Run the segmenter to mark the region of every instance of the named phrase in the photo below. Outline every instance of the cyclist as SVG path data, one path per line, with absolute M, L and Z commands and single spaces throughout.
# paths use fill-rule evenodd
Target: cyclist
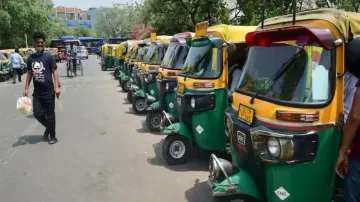
M 76 72 L 77 61 L 75 60 L 77 60 L 76 57 L 77 56 L 76 53 L 77 53 L 74 47 L 74 44 L 70 44 L 70 46 L 69 55 L 73 63 L 73 69 L 75 76 L 77 75 Z

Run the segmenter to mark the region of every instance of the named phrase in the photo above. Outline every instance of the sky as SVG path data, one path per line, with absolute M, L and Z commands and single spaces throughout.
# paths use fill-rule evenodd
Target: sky
M 55 7 L 60 6 L 69 7 L 73 7 L 83 9 L 85 10 L 92 7 L 110 6 L 114 3 L 129 3 L 132 1 L 130 0 L 53 0 L 53 2 L 55 5 Z M 141 1 L 142 0 L 132 0 L 134 4 L 136 1 L 140 3 Z

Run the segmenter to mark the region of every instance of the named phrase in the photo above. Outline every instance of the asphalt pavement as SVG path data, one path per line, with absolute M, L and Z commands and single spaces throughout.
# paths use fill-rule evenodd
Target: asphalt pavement
M 98 59 L 94 56 L 90 56 L 88 60 L 84 60 L 84 76 L 79 76 L 72 78 L 66 78 L 65 63 L 58 63 L 58 68 L 62 89 L 60 100 L 63 110 L 56 104 L 56 131 L 59 142 L 53 145 L 42 141 L 43 127 L 31 116 L 22 115 L 16 108 L 16 100 L 23 94 L 25 75 L 22 83 L 13 84 L 9 81 L 0 83 L 0 202 L 110 202 L 210 202 L 212 199 L 206 182 L 208 174 L 208 157 L 196 158 L 187 164 L 178 166 L 167 166 L 161 154 L 161 145 L 165 136 L 155 133 L 148 132 L 145 125 L 145 116 L 135 115 L 126 100 L 126 93 L 122 92 L 111 71 L 101 71 Z

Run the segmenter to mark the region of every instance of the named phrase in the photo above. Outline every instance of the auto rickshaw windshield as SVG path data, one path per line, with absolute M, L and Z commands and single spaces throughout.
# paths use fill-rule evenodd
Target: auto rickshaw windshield
M 161 65 L 164 67 L 172 69 L 182 69 L 183 65 L 185 61 L 188 49 L 183 46 L 178 42 L 171 42 L 165 55 Z
M 0 53 L 0 60 L 7 60 L 6 56 L 4 54 Z
M 148 48 L 149 47 L 144 46 L 146 47 L 140 47 L 138 53 L 137 58 L 136 56 L 136 60 L 139 62 L 142 62 L 144 60 L 144 56 L 146 55 Z
M 303 46 L 292 45 L 288 43 L 283 42 L 281 43 L 274 43 L 270 46 L 254 46 L 249 49 L 248 57 L 243 70 L 237 89 L 241 93 L 248 94 L 253 96 L 258 93 L 258 97 L 267 100 L 282 101 L 307 105 L 316 104 L 322 104 L 328 101 L 331 97 L 333 81 L 335 80 L 335 67 L 333 60 L 335 49 L 328 51 L 320 47 L 316 44 L 312 44 Z
M 196 41 L 192 42 L 194 43 L 191 47 L 188 54 L 185 62 L 183 71 L 180 73 L 183 75 L 194 78 L 216 78 L 220 76 L 221 72 L 221 67 L 220 63 L 222 54 L 221 55 L 221 50 L 215 47 L 212 47 L 212 43 L 208 40 L 204 41 L 198 41 L 200 45 L 196 45 Z
M 164 47 L 159 44 L 156 42 L 152 42 L 149 48 L 147 53 L 144 57 L 144 63 L 151 64 L 159 64 L 162 62 L 157 60 L 160 58 L 162 58 L 162 54 L 163 50 Z

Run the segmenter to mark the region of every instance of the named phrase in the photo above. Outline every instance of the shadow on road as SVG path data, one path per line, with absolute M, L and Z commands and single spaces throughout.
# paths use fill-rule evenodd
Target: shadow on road
M 142 127 L 138 129 L 136 129 L 136 132 L 141 133 L 150 133 L 156 135 L 161 135 L 161 133 L 159 132 L 152 132 L 149 130 L 148 129 L 146 123 L 145 119 L 144 121 L 143 119 L 141 126 L 142 124 Z
M 18 138 L 17 142 L 12 145 L 13 149 L 15 147 L 22 146 L 28 144 L 36 144 L 42 142 L 43 142 L 43 136 L 41 135 L 24 135 L 26 136 L 22 136 Z
M 136 114 L 132 107 L 129 107 L 129 111 L 126 111 L 125 113 L 139 116 L 146 116 L 146 114 Z
M 210 202 L 214 201 L 206 181 L 201 183 L 199 179 L 196 179 L 194 183 L 194 186 L 189 189 L 185 192 L 185 198 L 186 198 L 188 202 Z
M 163 166 L 170 170 L 175 171 L 181 172 L 192 171 L 207 171 L 208 169 L 208 163 L 210 156 L 210 154 L 193 155 L 195 156 L 185 164 L 179 165 L 174 165 L 172 166 L 167 164 L 162 154 L 162 147 L 164 139 L 163 139 L 158 143 L 153 144 L 154 154 L 155 152 L 155 157 L 152 158 L 148 158 L 147 160 L 149 164 L 159 166 Z

